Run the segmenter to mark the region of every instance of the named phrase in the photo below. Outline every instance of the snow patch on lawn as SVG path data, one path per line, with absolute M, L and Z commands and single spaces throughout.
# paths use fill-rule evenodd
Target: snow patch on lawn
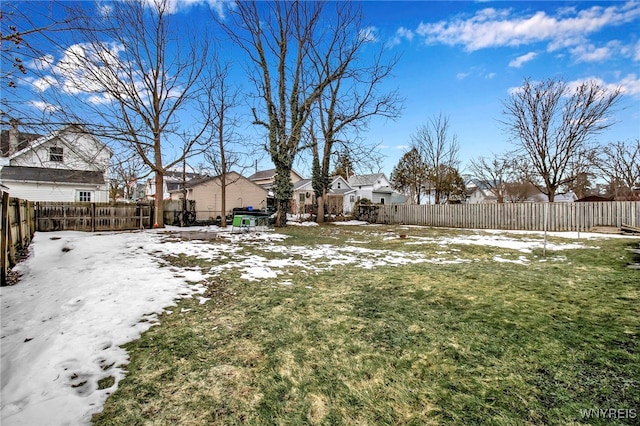
M 67 231 L 35 234 L 28 259 L 13 268 L 23 275 L 18 285 L 0 288 L 2 316 L 1 330 L 2 406 L 2 425 L 89 424 L 92 413 L 99 412 L 109 393 L 117 389 L 117 382 L 125 376 L 122 368 L 128 361 L 128 355 L 120 346 L 135 339 L 159 321 L 157 315 L 175 304 L 176 299 L 204 292 L 205 287 L 186 283 L 203 280 L 203 275 L 199 271 L 162 269 L 152 253 L 161 251 L 161 235 L 153 232 L 109 233 L 96 234 Z M 116 383 L 109 388 L 98 390 L 98 380 L 112 376 Z
M 545 246 L 543 238 L 515 238 L 504 235 L 487 235 L 477 234 L 475 235 L 469 235 L 437 238 L 429 237 L 411 237 L 412 241 L 406 243 L 410 245 L 427 244 L 438 244 L 441 246 L 445 246 L 457 244 L 468 245 L 487 246 L 517 250 L 526 253 L 530 253 L 535 249 L 541 249 Z M 550 251 L 554 251 L 586 248 L 590 247 L 580 243 L 559 243 L 547 242 L 546 248 Z
M 248 281 L 274 280 L 281 286 L 296 286 L 294 273 L 313 273 L 344 265 L 365 269 L 421 263 L 442 264 L 468 263 L 479 260 L 460 258 L 460 248 L 449 247 L 457 244 L 499 247 L 528 253 L 543 246 L 542 233 L 492 231 L 438 238 L 408 236 L 405 244 L 435 244 L 443 247 L 430 257 L 420 253 L 361 247 L 367 241 L 390 236 L 362 231 L 363 241 L 350 240 L 345 246 L 325 244 L 303 246 L 275 244 L 288 237 L 273 231 L 232 233 L 232 228 L 209 227 L 168 228 L 141 232 L 105 233 L 59 232 L 37 233 L 31 245 L 29 258 L 14 269 L 23 275 L 18 285 L 0 288 L 1 311 L 2 425 L 89 424 L 92 414 L 101 410 L 105 400 L 117 387 L 129 358 L 120 346 L 135 339 L 158 322 L 158 313 L 172 314 L 177 299 L 196 297 L 200 304 L 206 303 L 204 282 L 223 272 L 236 271 L 241 278 Z M 551 251 L 585 248 L 581 241 L 547 243 L 547 249 Z M 191 256 L 203 261 L 200 267 L 179 268 L 170 258 L 176 260 L 181 256 Z M 528 264 L 525 255 L 512 260 L 506 254 L 493 257 L 493 261 Z M 115 384 L 107 389 L 98 390 L 98 380 L 109 377 L 115 378 Z M 616 237 L 580 233 L 581 239 Z M 541 261 L 566 261 L 566 257 L 557 254 Z M 351 221 L 334 223 L 342 225 L 363 225 L 367 222 Z M 572 238 L 561 232 L 552 236 Z M 309 226 L 315 226 L 315 222 L 303 222 Z
M 345 221 L 331 222 L 332 224 L 342 226 L 358 226 L 369 225 L 369 223 L 365 221 L 353 220 L 348 220 L 350 221 Z

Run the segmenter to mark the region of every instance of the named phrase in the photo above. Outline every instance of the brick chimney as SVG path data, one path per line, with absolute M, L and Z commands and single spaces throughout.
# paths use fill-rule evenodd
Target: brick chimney
M 9 156 L 18 151 L 19 141 L 19 137 L 18 120 L 14 119 L 10 119 L 9 138 L 9 149 L 8 154 Z

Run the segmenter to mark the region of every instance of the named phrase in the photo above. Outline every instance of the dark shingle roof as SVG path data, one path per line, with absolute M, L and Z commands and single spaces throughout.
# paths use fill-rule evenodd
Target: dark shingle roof
M 250 180 L 255 180 L 270 179 L 274 178 L 276 170 L 274 169 L 270 169 L 268 170 L 258 171 L 252 175 L 247 178 Z
M 4 166 L 0 172 L 0 180 L 23 181 L 33 181 L 42 182 L 63 183 L 90 184 L 105 184 L 104 173 L 100 171 L 87 171 L 79 170 L 57 169 L 17 166 Z
M 27 147 L 32 141 L 41 137 L 41 135 L 31 133 L 19 132 L 18 137 L 18 141 L 17 152 Z M 0 133 L 0 156 L 9 156 L 9 130 L 2 130 Z
M 378 179 L 385 175 L 381 173 L 376 174 L 358 175 L 351 176 L 348 181 L 349 185 L 353 187 L 358 186 L 363 186 L 374 185 Z

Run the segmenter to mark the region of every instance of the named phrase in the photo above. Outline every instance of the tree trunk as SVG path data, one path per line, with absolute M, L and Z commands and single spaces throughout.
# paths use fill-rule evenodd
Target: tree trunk
M 282 227 L 286 226 L 287 220 L 287 212 L 289 201 L 290 200 L 276 199 L 277 211 L 275 227 Z
M 555 190 L 549 189 L 548 192 L 548 202 L 550 202 L 550 203 L 554 202 L 555 196 Z
M 316 201 L 318 205 L 316 222 L 319 223 L 324 223 L 325 221 L 325 213 L 324 204 L 326 196 L 326 191 L 323 191 L 323 192 L 320 196 L 316 197 Z
M 156 192 L 155 190 L 154 211 L 154 219 L 153 228 L 160 228 L 164 227 L 164 221 L 163 188 L 163 172 L 156 170 L 155 175 L 155 184 Z
M 290 163 L 273 161 L 276 163 L 276 172 L 273 187 L 272 187 L 276 201 L 277 211 L 276 222 L 275 227 L 282 227 L 286 226 L 287 220 L 287 215 L 291 198 L 293 193 L 293 185 L 291 181 L 291 167 Z
M 226 219 L 226 172 L 223 172 L 221 175 L 221 227 L 225 228 L 227 226 Z

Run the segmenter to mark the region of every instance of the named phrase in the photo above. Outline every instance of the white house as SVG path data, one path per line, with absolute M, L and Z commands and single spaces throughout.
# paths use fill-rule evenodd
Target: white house
M 2 157 L 0 161 L 0 182 L 9 188 L 10 196 L 35 201 L 58 201 L 109 202 L 108 179 L 108 170 L 112 151 L 94 136 L 87 133 L 81 126 L 71 125 L 45 136 L 41 136 L 19 132 L 14 125 L 10 130 L 2 132 Z
M 330 188 L 328 192 L 328 196 L 325 202 L 328 208 L 327 214 L 347 214 L 351 212 L 351 209 L 347 210 L 349 195 L 353 191 L 346 180 L 341 176 L 335 176 L 331 178 Z M 303 179 L 294 183 L 294 191 L 292 199 L 291 211 L 295 213 L 302 213 L 307 212 L 315 206 L 316 202 L 311 179 Z
M 556 193 L 554 198 L 554 202 L 559 203 L 568 203 L 577 201 L 578 197 L 576 195 L 573 191 L 569 191 L 566 193 Z M 548 195 L 541 193 L 533 195 L 535 196 L 528 197 L 527 202 L 548 202 Z
M 375 204 L 405 204 L 409 198 L 406 195 L 398 193 L 391 188 L 391 184 L 383 172 L 378 174 L 358 175 L 354 175 L 349 178 L 348 183 L 354 191 L 347 193 L 349 201 L 345 203 L 345 211 L 353 211 L 353 207 L 358 200 L 365 198 L 370 200 Z
M 491 191 L 490 187 L 487 182 L 475 179 L 468 182 L 466 186 L 467 200 L 465 201 L 469 204 L 490 203 L 496 203 L 497 199 L 496 195 Z
M 171 199 L 171 193 L 181 188 L 183 181 L 188 182 L 194 179 L 198 179 L 202 177 L 200 174 L 193 172 L 185 172 L 184 177 L 182 171 L 170 170 L 163 175 L 163 194 L 162 199 L 167 200 Z M 156 189 L 155 178 L 153 173 L 151 178 L 147 179 L 144 188 L 144 195 L 146 199 L 151 200 L 155 198 Z

